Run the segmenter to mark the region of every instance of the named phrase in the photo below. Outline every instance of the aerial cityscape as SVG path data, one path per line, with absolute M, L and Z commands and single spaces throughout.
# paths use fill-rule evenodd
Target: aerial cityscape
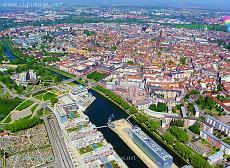
M 82 2 L 78 0 L 64 1 L 49 0 L 45 2 L 30 0 L 21 1 L 17 0 L 3 0 L 0 4 L 0 167 L 7 168 L 140 168 L 230 168 L 230 2 L 226 1 L 206 0 L 198 2 L 194 0 L 174 1 L 166 0 L 120 1 L 86 0 Z

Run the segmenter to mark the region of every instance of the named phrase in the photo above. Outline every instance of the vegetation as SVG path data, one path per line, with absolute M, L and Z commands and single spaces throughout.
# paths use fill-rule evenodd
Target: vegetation
M 201 156 L 188 147 L 182 142 L 177 141 L 175 137 L 170 133 L 171 131 L 171 129 L 169 133 L 168 130 L 162 137 L 165 141 L 175 149 L 180 155 L 181 156 L 186 160 L 190 162 L 193 167 L 198 168 L 209 168 L 211 167 L 205 159 Z
M 90 146 L 80 148 L 79 151 L 81 154 L 87 153 L 93 151 L 93 149 L 91 145 L 88 145 Z
M 209 24 L 207 25 L 203 24 L 194 23 L 190 24 L 176 24 L 172 25 L 175 26 L 177 28 L 182 28 L 197 29 L 205 29 L 207 27 L 208 30 L 224 31 L 226 31 L 226 30 L 225 26 L 218 24 Z
M 222 95 L 217 95 L 217 97 L 215 97 L 221 101 L 229 100 L 229 98 Z
M 167 110 L 167 105 L 164 103 L 158 102 L 156 106 L 156 104 L 151 104 L 149 108 L 150 110 L 160 112 L 166 112 Z
M 32 105 L 34 102 L 30 100 L 27 100 L 23 102 L 15 109 L 19 111 L 20 111 Z
M 230 144 L 230 138 L 228 137 L 229 138 L 225 138 L 223 141 L 228 144 Z
M 98 85 L 94 88 L 98 91 L 102 93 L 106 96 L 108 97 L 119 105 L 125 110 L 126 110 L 130 113 L 136 113 L 137 111 L 137 109 L 133 106 L 128 103 L 122 98 L 111 91 L 101 86 Z
M 184 125 L 184 120 L 177 119 L 173 119 L 170 124 L 172 126 L 183 127 Z
M 4 129 L 8 130 L 12 132 L 16 132 L 22 130 L 28 129 L 29 128 L 34 127 L 34 126 L 39 124 L 42 123 L 42 120 L 38 117 L 35 116 L 35 117 L 28 116 L 28 117 L 23 118 L 15 121 L 11 123 L 7 124 L 4 125 Z
M 51 105 L 53 105 L 58 102 L 58 98 L 57 97 L 53 97 L 50 99 Z
M 92 79 L 98 82 L 100 80 L 104 78 L 107 74 L 105 73 L 103 73 L 95 71 L 87 75 L 88 80 L 89 79 Z
M 220 39 L 218 39 L 217 42 L 219 46 L 222 46 L 227 49 L 230 50 L 230 44 L 224 43 L 226 42 Z
M 5 76 L 0 76 L 0 81 L 5 84 L 8 89 L 12 90 L 12 89 L 16 91 L 16 92 L 20 94 L 21 93 L 25 90 L 25 87 L 21 85 L 17 85 L 10 77 L 11 76 L 7 75 Z
M 171 145 L 173 145 L 175 140 L 175 138 L 170 132 L 166 132 L 162 137 L 163 139 Z
M 65 76 L 69 78 L 73 78 L 77 76 L 74 75 L 69 73 L 56 68 L 49 66 L 47 66 L 46 69 L 47 69 L 54 72 L 58 73 Z
M 31 109 L 32 114 L 34 111 L 35 113 L 35 111 L 38 106 L 38 104 L 35 104 Z
M 128 61 L 127 64 L 133 65 L 134 63 L 134 61 Z
M 186 63 L 186 57 L 181 57 L 180 59 L 180 63 L 183 65 L 187 64 Z
M 48 93 L 43 94 L 43 101 L 45 101 L 53 99 L 57 97 L 57 95 L 51 92 L 46 92 Z
M 191 103 L 189 103 L 188 106 L 188 111 L 193 112 L 194 112 L 195 108 L 194 110 L 194 105 Z
M 194 133 L 196 134 L 200 134 L 200 125 L 197 121 L 196 123 L 189 127 L 188 129 Z
M 13 98 L 15 99 L 0 99 L 0 121 L 2 120 L 14 109 L 22 102 L 22 100 L 18 98 Z
M 213 99 L 208 96 L 205 97 L 201 96 L 196 100 L 196 102 L 199 106 L 201 109 L 207 109 L 211 111 L 209 112 L 215 112 L 215 111 L 219 113 L 218 115 L 222 115 L 224 110 L 223 108 L 216 103 Z
M 152 131 L 156 132 L 160 125 L 159 122 L 155 121 L 157 120 L 149 119 L 145 114 L 139 113 L 136 115 L 136 119 L 141 123 L 145 124 L 150 131 Z
M 188 134 L 183 130 L 175 126 L 172 126 L 169 130 L 171 134 L 172 134 L 181 142 L 187 142 L 188 140 Z
M 96 34 L 96 32 L 95 31 L 85 30 L 84 29 L 84 34 L 88 36 L 91 36 Z
M 4 40 L 2 39 L 1 38 L 0 45 L 0 64 L 4 61 L 8 60 L 7 59 L 7 58 L 4 52 L 5 44 Z
M 35 97 L 39 95 L 42 95 L 47 92 L 46 90 L 42 90 L 38 92 L 37 92 L 31 96 Z

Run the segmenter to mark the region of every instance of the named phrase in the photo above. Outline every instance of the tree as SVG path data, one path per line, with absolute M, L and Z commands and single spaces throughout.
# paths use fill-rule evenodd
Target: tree
M 158 102 L 156 106 L 156 104 L 151 104 L 149 108 L 151 110 L 159 112 L 166 112 L 167 110 L 167 105 L 164 103 Z
M 189 127 L 188 129 L 194 133 L 196 134 L 200 134 L 200 125 L 197 121 L 196 123 Z
M 193 112 L 194 112 L 194 107 L 192 103 L 189 103 L 188 106 L 188 111 Z
M 163 139 L 167 141 L 170 145 L 173 145 L 174 142 L 174 138 L 175 139 L 173 135 L 168 132 L 166 132 L 162 137 Z
M 180 63 L 183 65 L 187 64 L 186 63 L 186 57 L 181 57 L 180 59 Z
M 175 126 L 173 126 L 168 130 L 181 142 L 187 142 L 188 140 L 188 134 L 183 130 Z
M 151 119 L 147 121 L 146 124 L 148 128 L 152 131 L 156 131 L 159 127 L 159 124 L 155 121 Z
M 54 98 L 51 98 L 50 103 L 51 101 L 52 106 L 53 105 L 58 102 L 58 99 L 56 97 L 52 97 Z
M 135 117 L 142 123 L 145 123 L 148 119 L 149 118 L 145 115 L 140 113 Z
M 218 84 L 217 87 L 217 91 L 222 91 L 223 89 L 221 84 Z
M 177 119 L 173 119 L 170 124 L 172 126 L 183 127 L 184 125 L 184 120 Z

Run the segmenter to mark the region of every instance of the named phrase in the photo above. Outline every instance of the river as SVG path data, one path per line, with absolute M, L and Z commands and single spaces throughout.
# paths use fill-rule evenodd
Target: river
M 9 60 L 14 60 L 18 58 L 13 54 L 13 53 L 10 48 L 8 42 L 5 42 L 6 46 L 5 45 L 4 52 L 7 57 L 8 55 Z
M 114 116 L 114 120 L 118 119 L 127 118 L 128 116 L 123 110 L 107 99 L 99 94 L 95 91 L 91 89 L 89 90 L 92 94 L 92 95 L 96 97 L 96 100 L 86 109 L 85 113 L 89 118 L 91 122 L 97 126 L 102 126 L 106 125 L 109 117 L 113 114 Z M 108 128 L 103 128 L 98 131 L 101 131 L 107 141 L 113 145 L 114 149 L 129 167 L 134 168 L 147 168 L 147 167 L 143 162 L 115 133 Z M 147 133 L 150 137 L 160 145 L 169 153 L 173 156 L 174 163 L 179 167 L 186 165 L 186 162 L 178 156 L 172 151 L 164 144 L 146 130 L 146 129 L 142 128 L 143 131 Z M 7 43 L 5 50 L 4 50 L 6 55 L 8 56 L 10 60 L 18 58 L 12 53 Z M 57 74 L 63 78 L 64 80 L 69 78 L 58 73 L 56 72 L 52 72 L 56 74 Z M 133 125 L 138 124 L 135 120 L 131 118 L 130 120 Z

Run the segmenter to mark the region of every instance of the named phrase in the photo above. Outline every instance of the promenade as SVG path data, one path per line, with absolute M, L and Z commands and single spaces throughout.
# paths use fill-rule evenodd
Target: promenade
M 114 131 L 129 147 L 129 148 L 133 150 L 133 152 L 148 166 L 146 167 L 153 168 L 158 168 L 154 161 L 153 161 L 137 146 L 132 140 L 129 136 L 128 133 L 128 129 L 130 129 L 132 127 L 130 123 L 126 120 L 124 119 L 119 119 L 121 120 L 117 120 L 111 123 L 115 125 L 115 127 L 114 128 L 110 127 L 110 129 Z M 178 167 L 174 164 L 173 163 L 172 168 L 176 168 Z

